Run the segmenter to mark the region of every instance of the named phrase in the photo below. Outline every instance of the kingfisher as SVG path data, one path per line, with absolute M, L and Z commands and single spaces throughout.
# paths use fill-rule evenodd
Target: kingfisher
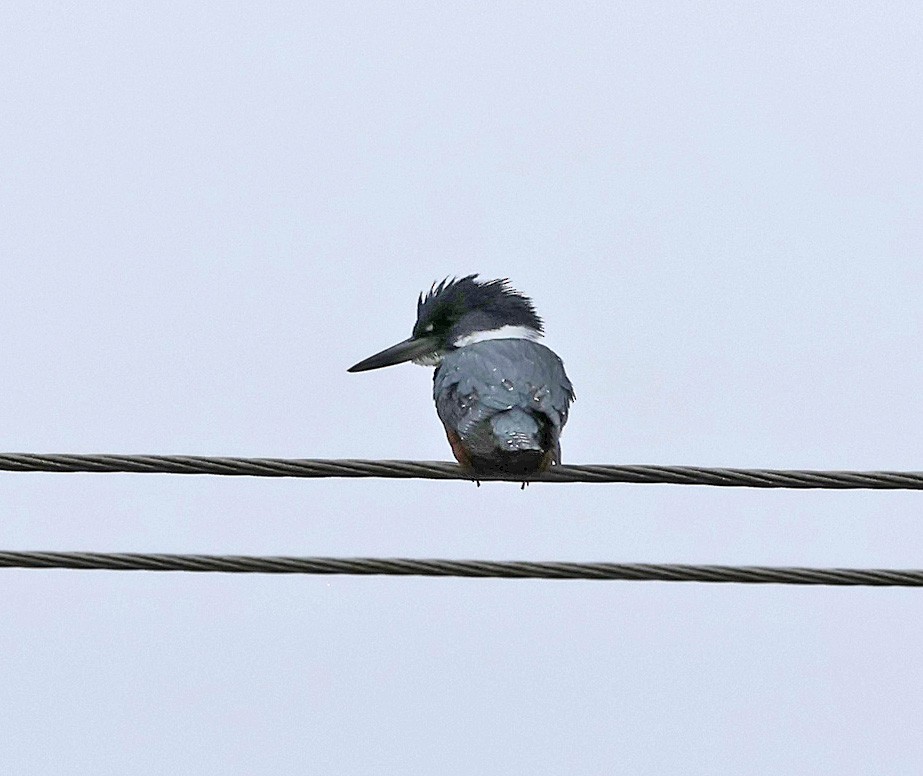
M 560 436 L 575 394 L 558 355 L 537 340 L 543 335 L 543 324 L 530 298 L 512 288 L 507 279 L 480 281 L 477 274 L 435 282 L 427 294 L 419 294 L 416 319 L 411 337 L 350 367 L 348 372 L 362 372 L 410 361 L 422 366 L 435 366 L 433 392 L 436 409 L 457 462 L 476 480 L 478 475 L 533 475 L 561 462 Z

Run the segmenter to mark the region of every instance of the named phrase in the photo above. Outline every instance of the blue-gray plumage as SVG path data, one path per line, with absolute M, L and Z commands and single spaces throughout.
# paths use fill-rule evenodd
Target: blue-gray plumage
M 533 474 L 561 461 L 559 438 L 575 395 L 560 358 L 553 351 L 534 341 L 542 335 L 543 325 L 529 298 L 511 288 L 506 280 L 478 281 L 475 275 L 434 284 L 427 295 L 419 297 L 417 320 L 410 338 L 351 367 L 350 372 L 366 371 L 406 361 L 437 367 L 434 376 L 434 401 L 454 454 L 459 463 L 473 474 Z
M 560 358 L 544 345 L 525 339 L 498 339 L 477 342 L 447 353 L 434 373 L 434 397 L 438 415 L 447 430 L 456 432 L 474 472 L 497 471 L 518 474 L 540 471 L 552 464 L 560 463 L 560 437 L 574 393 Z

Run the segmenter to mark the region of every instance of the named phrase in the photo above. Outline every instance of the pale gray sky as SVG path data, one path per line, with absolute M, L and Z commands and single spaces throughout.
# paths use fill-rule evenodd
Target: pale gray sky
M 563 442 L 565 461 L 824 468 L 923 468 L 923 303 L 923 14 L 918 3 L 488 3 L 6 3 L 0 9 L 0 449 L 33 452 L 111 452 L 435 459 L 450 454 L 430 399 L 430 371 L 409 365 L 355 376 L 346 367 L 410 333 L 418 291 L 448 274 L 506 277 L 534 299 L 578 392 Z M 662 584 L 240 576 L 7 570 L 0 572 L 0 772 L 20 774 L 514 774 L 826 774 L 915 773 L 923 769 L 920 591 Z M 516 485 L 424 482 L 0 474 L 0 549 L 24 549 L 923 567 L 922 496 L 912 493 L 774 492 L 662 486 Z

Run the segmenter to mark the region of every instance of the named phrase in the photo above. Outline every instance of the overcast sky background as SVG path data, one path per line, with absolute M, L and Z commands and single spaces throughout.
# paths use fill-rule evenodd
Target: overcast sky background
M 448 274 L 506 277 L 533 298 L 578 393 L 563 439 L 564 462 L 923 470 L 923 67 L 923 14 L 918 3 L 326 3 L 6 2 L 0 12 L 0 450 L 441 459 L 450 454 L 431 401 L 431 371 L 409 365 L 353 376 L 346 367 L 410 334 L 417 293 Z M 13 774 L 915 773 L 923 769 L 923 595 L 920 591 L 672 584 L 252 576 L 0 570 L 0 771 Z M 0 474 L 0 549 L 923 567 L 922 495 L 915 493 L 750 491 L 668 486 L 471 484 L 421 481 L 281 480 L 161 476 Z

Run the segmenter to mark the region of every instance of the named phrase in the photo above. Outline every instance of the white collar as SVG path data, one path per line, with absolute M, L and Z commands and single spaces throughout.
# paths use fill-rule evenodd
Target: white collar
M 453 343 L 453 347 L 460 348 L 478 342 L 501 339 L 524 339 L 533 341 L 539 339 L 542 335 L 540 332 L 530 327 L 524 326 L 505 325 L 496 329 L 476 332 L 460 337 Z

